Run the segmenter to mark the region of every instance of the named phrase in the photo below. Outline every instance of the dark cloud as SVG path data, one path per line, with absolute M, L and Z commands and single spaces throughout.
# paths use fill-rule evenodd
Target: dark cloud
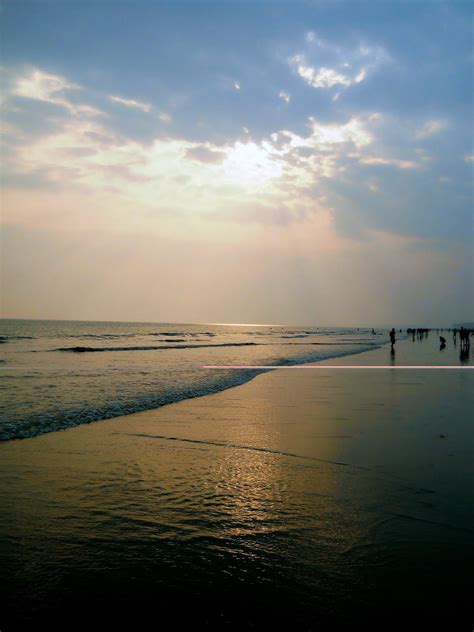
M 220 163 L 226 158 L 226 154 L 223 152 L 209 150 L 206 146 L 199 146 L 186 150 L 186 157 L 206 163 Z

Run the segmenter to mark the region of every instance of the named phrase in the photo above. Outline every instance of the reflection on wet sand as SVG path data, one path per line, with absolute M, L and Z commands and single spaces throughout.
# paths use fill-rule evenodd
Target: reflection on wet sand
M 467 617 L 469 608 L 468 579 L 472 562 L 472 435 L 469 424 L 471 372 L 396 372 L 297 371 L 266 374 L 236 389 L 157 410 L 1 446 L 2 460 L 2 578 L 7 586 L 7 613 L 10 620 L 48 621 L 52 628 L 77 600 L 97 602 L 111 620 L 130 621 L 156 608 L 194 626 L 224 619 L 245 628 L 275 617 L 313 626 L 320 622 L 360 622 L 383 619 L 389 610 L 393 618 Z M 386 362 L 387 349 L 358 356 L 361 363 Z M 397 362 L 406 362 L 407 347 L 397 342 Z

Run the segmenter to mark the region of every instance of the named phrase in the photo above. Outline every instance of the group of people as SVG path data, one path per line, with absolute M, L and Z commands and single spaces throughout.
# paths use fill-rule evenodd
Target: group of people
M 432 331 L 428 328 L 408 328 L 407 330 L 407 334 L 412 335 L 413 342 L 415 340 L 415 336 L 420 340 L 424 338 L 422 337 L 427 337 L 429 332 Z
M 458 333 L 461 347 L 461 353 L 464 354 L 469 352 L 470 346 L 470 337 L 472 333 L 474 336 L 474 329 L 472 329 L 461 326 L 459 329 L 453 328 L 446 331 L 452 331 L 453 335 L 454 347 L 457 343 L 457 337 Z M 412 336 L 412 340 L 415 341 L 415 335 L 419 341 L 428 336 L 431 329 L 427 328 L 407 328 L 407 334 Z M 396 340 L 396 332 L 394 327 L 389 333 L 390 337 L 391 349 L 393 351 Z M 437 332 L 439 336 L 441 350 L 446 347 L 446 339 L 443 335 L 439 335 L 440 331 L 438 328 Z M 445 332 L 442 328 L 440 332 Z M 371 333 L 375 333 L 373 329 Z
M 453 331 L 453 336 L 455 346 L 456 344 L 456 338 L 458 332 L 461 346 L 461 350 L 469 350 L 470 346 L 470 336 L 474 331 L 468 328 L 461 327 L 459 330 L 455 329 Z

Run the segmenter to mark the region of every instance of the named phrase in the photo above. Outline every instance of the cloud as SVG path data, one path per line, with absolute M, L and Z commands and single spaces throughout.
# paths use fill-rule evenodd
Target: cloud
M 241 89 L 241 85 L 239 81 L 238 83 L 237 81 L 233 83 L 233 86 L 235 90 L 239 91 Z
M 63 94 L 68 91 L 82 89 L 79 85 L 67 82 L 66 79 L 58 75 L 49 74 L 37 69 L 33 69 L 30 73 L 17 79 L 13 87 L 12 94 L 14 96 L 36 100 L 49 103 L 63 107 L 72 114 L 90 116 L 92 117 L 104 114 L 99 110 L 91 106 L 84 104 L 74 104 Z
M 289 103 L 291 98 L 289 94 L 283 91 L 280 91 L 278 96 L 284 101 L 287 103 Z
M 425 123 L 420 129 L 416 131 L 415 136 L 418 139 L 423 139 L 435 135 L 448 128 L 448 122 L 444 120 L 438 120 L 430 120 Z
M 330 89 L 336 87 L 340 89 L 332 98 L 334 102 L 340 97 L 341 91 L 362 83 L 367 79 L 369 75 L 382 65 L 390 61 L 390 56 L 386 50 L 380 46 L 363 43 L 354 48 L 347 48 L 331 41 L 324 40 L 316 36 L 315 32 L 311 31 L 306 34 L 305 41 L 305 52 L 290 56 L 287 60 L 290 66 L 307 84 L 316 89 Z
M 366 71 L 363 67 L 355 76 L 350 77 L 334 70 L 330 68 L 322 67 L 318 69 L 307 64 L 303 55 L 296 55 L 289 59 L 290 65 L 295 69 L 299 76 L 305 80 L 307 84 L 315 88 L 330 88 L 336 85 L 349 86 L 362 82 L 366 76 Z
M 204 145 L 192 147 L 186 150 L 185 155 L 187 157 L 201 162 L 208 163 L 219 163 L 226 159 L 227 155 L 225 152 L 217 151 L 214 149 L 210 149 Z
M 415 190 L 424 175 L 428 187 L 449 170 L 430 173 L 431 166 L 416 149 L 413 128 L 384 113 L 376 112 L 353 113 L 340 120 L 308 117 L 302 131 L 291 126 L 263 135 L 239 126 L 234 135 L 220 141 L 190 140 L 169 131 L 166 136 L 152 133 L 142 143 L 127 137 L 117 125 L 116 117 L 93 119 L 85 117 L 75 105 L 67 118 L 52 117 L 50 123 L 38 131 L 16 125 L 21 132 L 6 139 L 5 181 L 10 187 L 8 213 L 23 217 L 25 222 L 36 222 L 38 215 L 33 212 L 34 198 L 27 203 L 25 197 L 58 193 L 82 198 L 85 205 L 91 200 L 112 217 L 115 208 L 157 220 L 161 216 L 205 218 L 217 213 L 221 220 L 283 225 L 303 222 L 315 214 L 327 212 L 334 216 L 335 226 L 342 232 L 338 218 L 349 217 L 344 230 L 351 232 L 353 224 L 358 226 L 357 237 L 389 215 L 394 226 L 410 226 L 412 213 L 403 213 L 404 200 L 393 190 Z M 77 89 L 74 84 L 61 77 L 41 73 L 33 82 L 16 82 L 17 91 L 49 101 L 69 101 L 69 91 Z M 48 221 L 48 204 L 61 213 L 61 208 L 49 197 L 44 199 L 44 221 Z M 409 201 L 418 209 L 423 196 L 413 196 Z M 450 187 L 437 186 L 437 193 Z M 427 209 L 433 201 L 422 201 Z M 13 201 L 12 190 L 19 194 Z
M 69 191 L 99 199 L 103 196 L 113 201 L 104 203 L 104 207 L 136 207 L 149 214 L 169 213 L 171 207 L 177 214 L 194 212 L 198 217 L 217 209 L 223 218 L 254 217 L 256 209 L 281 209 L 274 212 L 265 211 L 265 222 L 281 223 L 299 221 L 324 207 L 324 203 L 316 201 L 311 189 L 322 178 L 334 178 L 343 167 L 341 163 L 348 148 L 361 151 L 372 142 L 368 119 L 354 117 L 343 123 L 324 124 L 312 118 L 307 121 L 307 135 L 299 135 L 289 130 L 283 130 L 262 138 L 229 141 L 225 143 L 199 143 L 177 138 L 156 138 L 145 144 L 125 138 L 106 125 L 83 118 L 77 115 L 61 122 L 38 137 L 25 138 L 23 142 L 9 147 L 8 170 L 17 189 L 21 181 L 44 180 L 48 190 Z
M 315 118 L 310 118 L 310 123 L 312 130 L 312 134 L 314 139 L 321 148 L 330 145 L 345 143 L 352 143 L 358 148 L 372 143 L 372 136 L 368 130 L 366 125 L 358 117 L 354 117 L 344 124 L 323 125 L 317 122 Z
M 172 117 L 168 114 L 164 112 L 160 112 L 158 117 L 159 117 L 160 120 L 165 123 L 169 123 L 172 121 Z
M 416 169 L 420 167 L 420 165 L 414 161 L 391 158 L 371 156 L 360 157 L 359 163 L 364 165 L 381 166 L 394 166 L 400 169 Z
M 120 104 L 126 107 L 137 109 L 147 113 L 151 111 L 152 107 L 150 104 L 138 101 L 131 99 L 126 99 L 118 96 L 110 95 L 109 98 L 112 101 Z
M 306 35 L 306 40 L 308 43 L 312 43 L 316 41 L 317 41 L 317 39 L 316 35 L 313 31 L 309 31 Z
M 380 189 L 377 183 L 372 181 L 368 181 L 367 185 L 369 189 L 372 193 L 377 193 L 381 190 Z
M 464 155 L 464 161 L 467 162 L 474 162 L 474 154 Z

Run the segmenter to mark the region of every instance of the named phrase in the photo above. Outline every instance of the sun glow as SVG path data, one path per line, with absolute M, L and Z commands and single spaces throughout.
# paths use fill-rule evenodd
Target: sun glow
M 236 142 L 234 146 L 227 149 L 227 158 L 222 165 L 222 169 L 225 176 L 240 183 L 252 184 L 258 186 L 281 176 L 283 168 L 273 147 L 269 143 L 264 142 L 259 145 L 253 142 L 246 143 Z

